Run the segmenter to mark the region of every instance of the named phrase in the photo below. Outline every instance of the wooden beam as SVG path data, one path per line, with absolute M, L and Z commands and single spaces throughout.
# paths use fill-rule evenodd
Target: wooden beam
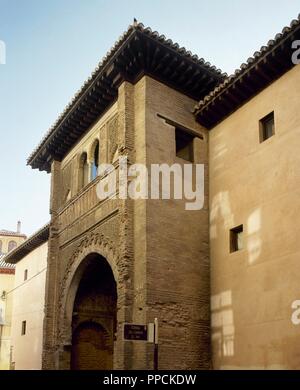
M 154 73 L 158 73 L 158 71 L 164 68 L 165 68 L 166 65 L 170 57 L 170 53 L 168 52 L 166 52 L 158 63 L 156 67 L 153 70 Z
M 255 69 L 255 70 L 259 75 L 262 79 L 268 82 L 270 82 L 272 79 L 273 78 L 269 75 L 267 73 L 262 67 L 261 64 L 256 64 Z
M 187 63 L 187 67 L 185 71 L 182 75 L 178 80 L 178 83 L 185 85 L 186 82 L 188 81 L 193 70 L 193 66 L 188 64 Z
M 153 70 L 157 65 L 159 57 L 161 53 L 161 48 L 158 46 L 156 46 L 154 50 L 154 52 L 152 56 L 152 60 L 150 64 L 150 69 Z
M 178 62 L 180 60 L 176 57 L 173 57 L 170 62 L 165 69 L 166 70 L 162 72 L 162 76 L 165 77 L 169 78 L 169 76 Z

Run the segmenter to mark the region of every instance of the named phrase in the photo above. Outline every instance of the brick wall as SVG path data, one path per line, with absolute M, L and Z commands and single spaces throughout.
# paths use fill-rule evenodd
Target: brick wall
M 110 369 L 112 368 L 113 358 L 112 352 L 107 338 L 107 334 L 102 327 L 94 323 L 90 322 L 84 324 L 75 331 L 72 342 L 73 344 L 71 362 L 71 369 L 76 370 L 97 370 Z
M 117 338 L 115 342 L 114 368 L 141 369 L 152 368 L 152 346 L 144 343 L 123 342 L 123 322 L 146 323 L 158 317 L 160 325 L 160 368 L 208 368 L 210 363 L 209 346 L 209 273 L 208 250 L 208 218 L 207 195 L 204 209 L 199 211 L 185 211 L 183 201 L 119 200 L 98 201 L 94 193 L 95 181 L 89 185 L 62 207 L 62 180 L 69 170 L 64 168 L 80 150 L 86 148 L 85 142 L 92 142 L 94 133 L 103 130 L 103 117 L 77 144 L 61 164 L 53 163 L 51 206 L 52 219 L 49 246 L 45 327 L 44 368 L 69 368 L 70 326 L 65 308 L 73 277 L 85 256 L 94 251 L 106 258 L 113 270 L 117 285 L 118 298 L 117 307 Z M 194 101 L 148 77 L 144 77 L 135 85 L 125 82 L 120 86 L 118 102 L 111 109 L 114 114 L 118 113 L 118 153 L 127 155 L 131 163 L 183 163 L 175 159 L 175 130 L 158 117 L 158 113 L 167 116 L 198 133 L 204 134 L 204 140 L 195 142 L 195 161 L 207 164 L 207 140 L 205 130 L 195 123 L 192 113 Z M 86 344 L 79 342 L 80 353 L 85 353 Z M 76 180 L 76 163 L 70 175 Z M 112 115 L 110 111 L 105 114 L 109 121 Z M 68 179 L 66 185 L 75 188 Z M 105 136 L 101 143 L 108 142 Z M 106 143 L 105 151 L 109 149 Z

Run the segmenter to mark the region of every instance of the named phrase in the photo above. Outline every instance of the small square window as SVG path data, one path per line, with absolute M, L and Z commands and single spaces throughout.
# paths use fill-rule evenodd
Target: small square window
M 25 269 L 24 274 L 24 281 L 26 281 L 28 277 L 28 271 L 29 270 Z
M 231 253 L 239 251 L 243 249 L 243 225 L 241 225 L 231 230 L 230 231 L 230 251 Z
M 26 333 L 26 321 L 22 321 L 21 335 L 25 335 Z
M 260 142 L 263 142 L 272 137 L 275 133 L 275 127 L 274 112 L 272 112 L 262 119 L 260 121 Z
M 175 132 L 176 152 L 176 156 L 187 161 L 194 162 L 194 151 L 193 142 L 195 137 L 192 135 L 176 127 Z

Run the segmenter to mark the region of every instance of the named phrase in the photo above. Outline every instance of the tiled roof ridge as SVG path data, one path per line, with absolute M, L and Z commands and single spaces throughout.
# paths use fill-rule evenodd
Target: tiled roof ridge
M 38 145 L 30 155 L 27 161 L 28 164 L 39 150 L 45 143 L 46 141 L 53 133 L 63 120 L 72 110 L 84 94 L 92 85 L 99 74 L 109 62 L 110 59 L 115 55 L 122 44 L 134 31 L 139 31 L 144 33 L 161 42 L 170 48 L 187 57 L 197 64 L 204 66 L 207 70 L 218 74 L 223 77 L 227 77 L 227 74 L 222 72 L 221 70 L 208 62 L 187 50 L 183 47 L 180 47 L 178 43 L 174 43 L 171 39 L 167 39 L 164 35 L 159 34 L 157 31 L 152 31 L 151 27 L 146 27 L 141 23 L 134 22 L 133 24 L 129 25 L 128 29 L 124 32 L 98 64 L 87 80 L 83 84 L 79 90 L 78 90 L 54 123 L 46 133 Z
M 13 258 L 19 253 L 23 251 L 23 249 L 29 246 L 31 246 L 34 248 L 38 247 L 42 242 L 46 242 L 48 238 L 50 226 L 50 223 L 48 223 L 35 232 L 23 242 L 15 248 L 5 255 L 5 261 L 8 261 Z M 40 238 L 45 236 L 46 235 L 47 235 L 47 239 L 45 238 Z M 32 249 L 32 247 L 29 251 L 29 253 Z
M 2 268 L 9 269 L 14 269 L 15 267 L 15 265 L 13 264 L 6 263 L 4 259 L 5 255 L 6 254 L 1 253 L 0 256 L 0 270 L 1 268 L 4 269 Z
M 12 231 L 4 230 L 5 229 L 1 230 L 0 231 L 0 236 L 11 236 L 20 237 L 24 237 L 26 238 L 27 236 L 25 234 Z
M 267 52 L 271 52 L 273 50 L 274 46 L 281 42 L 296 26 L 300 25 L 300 13 L 297 19 L 292 20 L 289 27 L 287 26 L 283 28 L 281 33 L 277 33 L 274 38 L 268 41 L 267 45 L 261 46 L 260 50 L 254 52 L 253 56 L 247 59 L 246 63 L 242 63 L 240 67 L 234 71 L 234 73 L 228 77 L 216 87 L 198 103 L 196 105 L 194 109 L 194 113 L 199 111 L 209 104 L 225 90 L 231 85 L 243 74 L 247 73 L 247 71 L 261 59 Z

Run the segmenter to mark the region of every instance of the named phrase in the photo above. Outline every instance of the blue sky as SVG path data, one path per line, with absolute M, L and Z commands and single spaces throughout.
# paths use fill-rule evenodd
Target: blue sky
M 295 0 L 246 0 L 103 0 L 0 0 L 0 40 L 4 41 L 7 49 L 5 65 L 0 66 L 0 228 L 15 229 L 17 220 L 22 220 L 23 230 L 26 234 L 31 234 L 49 220 L 49 198 L 50 176 L 26 166 L 26 160 L 28 156 L 77 90 L 109 49 L 135 17 L 140 21 L 170 38 L 228 73 L 232 73 L 243 62 L 300 13 L 299 1 Z

